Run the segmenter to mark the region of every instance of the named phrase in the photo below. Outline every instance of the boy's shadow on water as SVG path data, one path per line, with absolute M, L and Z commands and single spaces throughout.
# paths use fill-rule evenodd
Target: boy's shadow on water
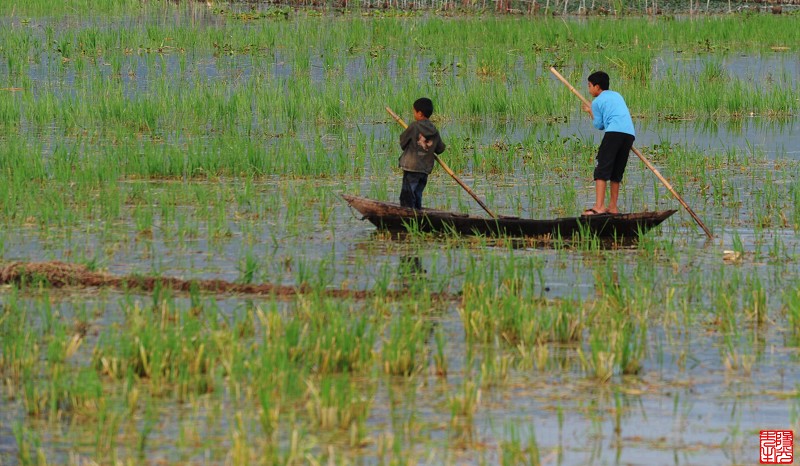
M 401 255 L 399 263 L 399 274 L 402 276 L 408 276 L 415 277 L 420 275 L 424 276 L 428 272 L 424 268 L 420 257 L 416 255 Z

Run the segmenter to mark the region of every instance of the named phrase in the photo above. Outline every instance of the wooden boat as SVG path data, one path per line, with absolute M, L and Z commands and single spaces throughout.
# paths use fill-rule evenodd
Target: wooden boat
M 496 219 L 427 208 L 419 210 L 403 207 L 396 203 L 385 202 L 349 195 L 342 195 L 349 205 L 362 214 L 364 219 L 368 220 L 380 229 L 396 232 L 408 231 L 410 227 L 427 232 L 453 232 L 464 235 L 502 236 L 517 237 L 550 237 L 568 239 L 575 235 L 595 236 L 606 239 L 636 239 L 640 233 L 644 233 L 657 226 L 677 211 L 673 210 L 619 214 L 604 214 L 592 216 L 568 217 L 545 220 L 530 219 L 502 216 Z

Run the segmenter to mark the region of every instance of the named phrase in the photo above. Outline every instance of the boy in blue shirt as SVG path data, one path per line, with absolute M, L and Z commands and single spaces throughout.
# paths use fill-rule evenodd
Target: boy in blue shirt
M 609 75 L 601 71 L 597 71 L 588 76 L 588 90 L 594 99 L 590 106 L 584 103 L 582 107 L 592 118 L 595 128 L 606 131 L 598 150 L 594 174 L 596 197 L 595 204 L 583 212 L 583 216 L 603 214 L 619 214 L 618 203 L 619 191 L 629 154 L 635 138 L 635 132 L 630 112 L 623 98 L 619 93 L 609 90 Z M 607 186 L 610 180 L 610 197 L 608 207 L 604 206 Z

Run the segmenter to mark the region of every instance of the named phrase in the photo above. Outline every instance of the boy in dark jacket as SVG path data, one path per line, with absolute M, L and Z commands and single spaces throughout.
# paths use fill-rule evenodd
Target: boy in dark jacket
M 414 120 L 400 136 L 400 145 L 403 151 L 399 159 L 399 165 L 403 172 L 402 186 L 400 196 L 400 204 L 404 207 L 422 209 L 422 193 L 427 183 L 427 179 L 433 168 L 436 154 L 444 153 L 446 146 L 442 141 L 437 129 L 429 119 L 433 112 L 433 105 L 431 100 L 427 98 L 419 98 L 413 104 Z

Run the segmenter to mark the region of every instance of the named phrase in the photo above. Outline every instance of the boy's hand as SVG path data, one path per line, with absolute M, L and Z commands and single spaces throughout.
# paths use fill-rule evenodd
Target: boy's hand
M 590 118 L 594 119 L 593 113 L 590 105 L 586 103 L 583 103 L 582 106 L 582 110 L 587 113 L 590 117 Z

